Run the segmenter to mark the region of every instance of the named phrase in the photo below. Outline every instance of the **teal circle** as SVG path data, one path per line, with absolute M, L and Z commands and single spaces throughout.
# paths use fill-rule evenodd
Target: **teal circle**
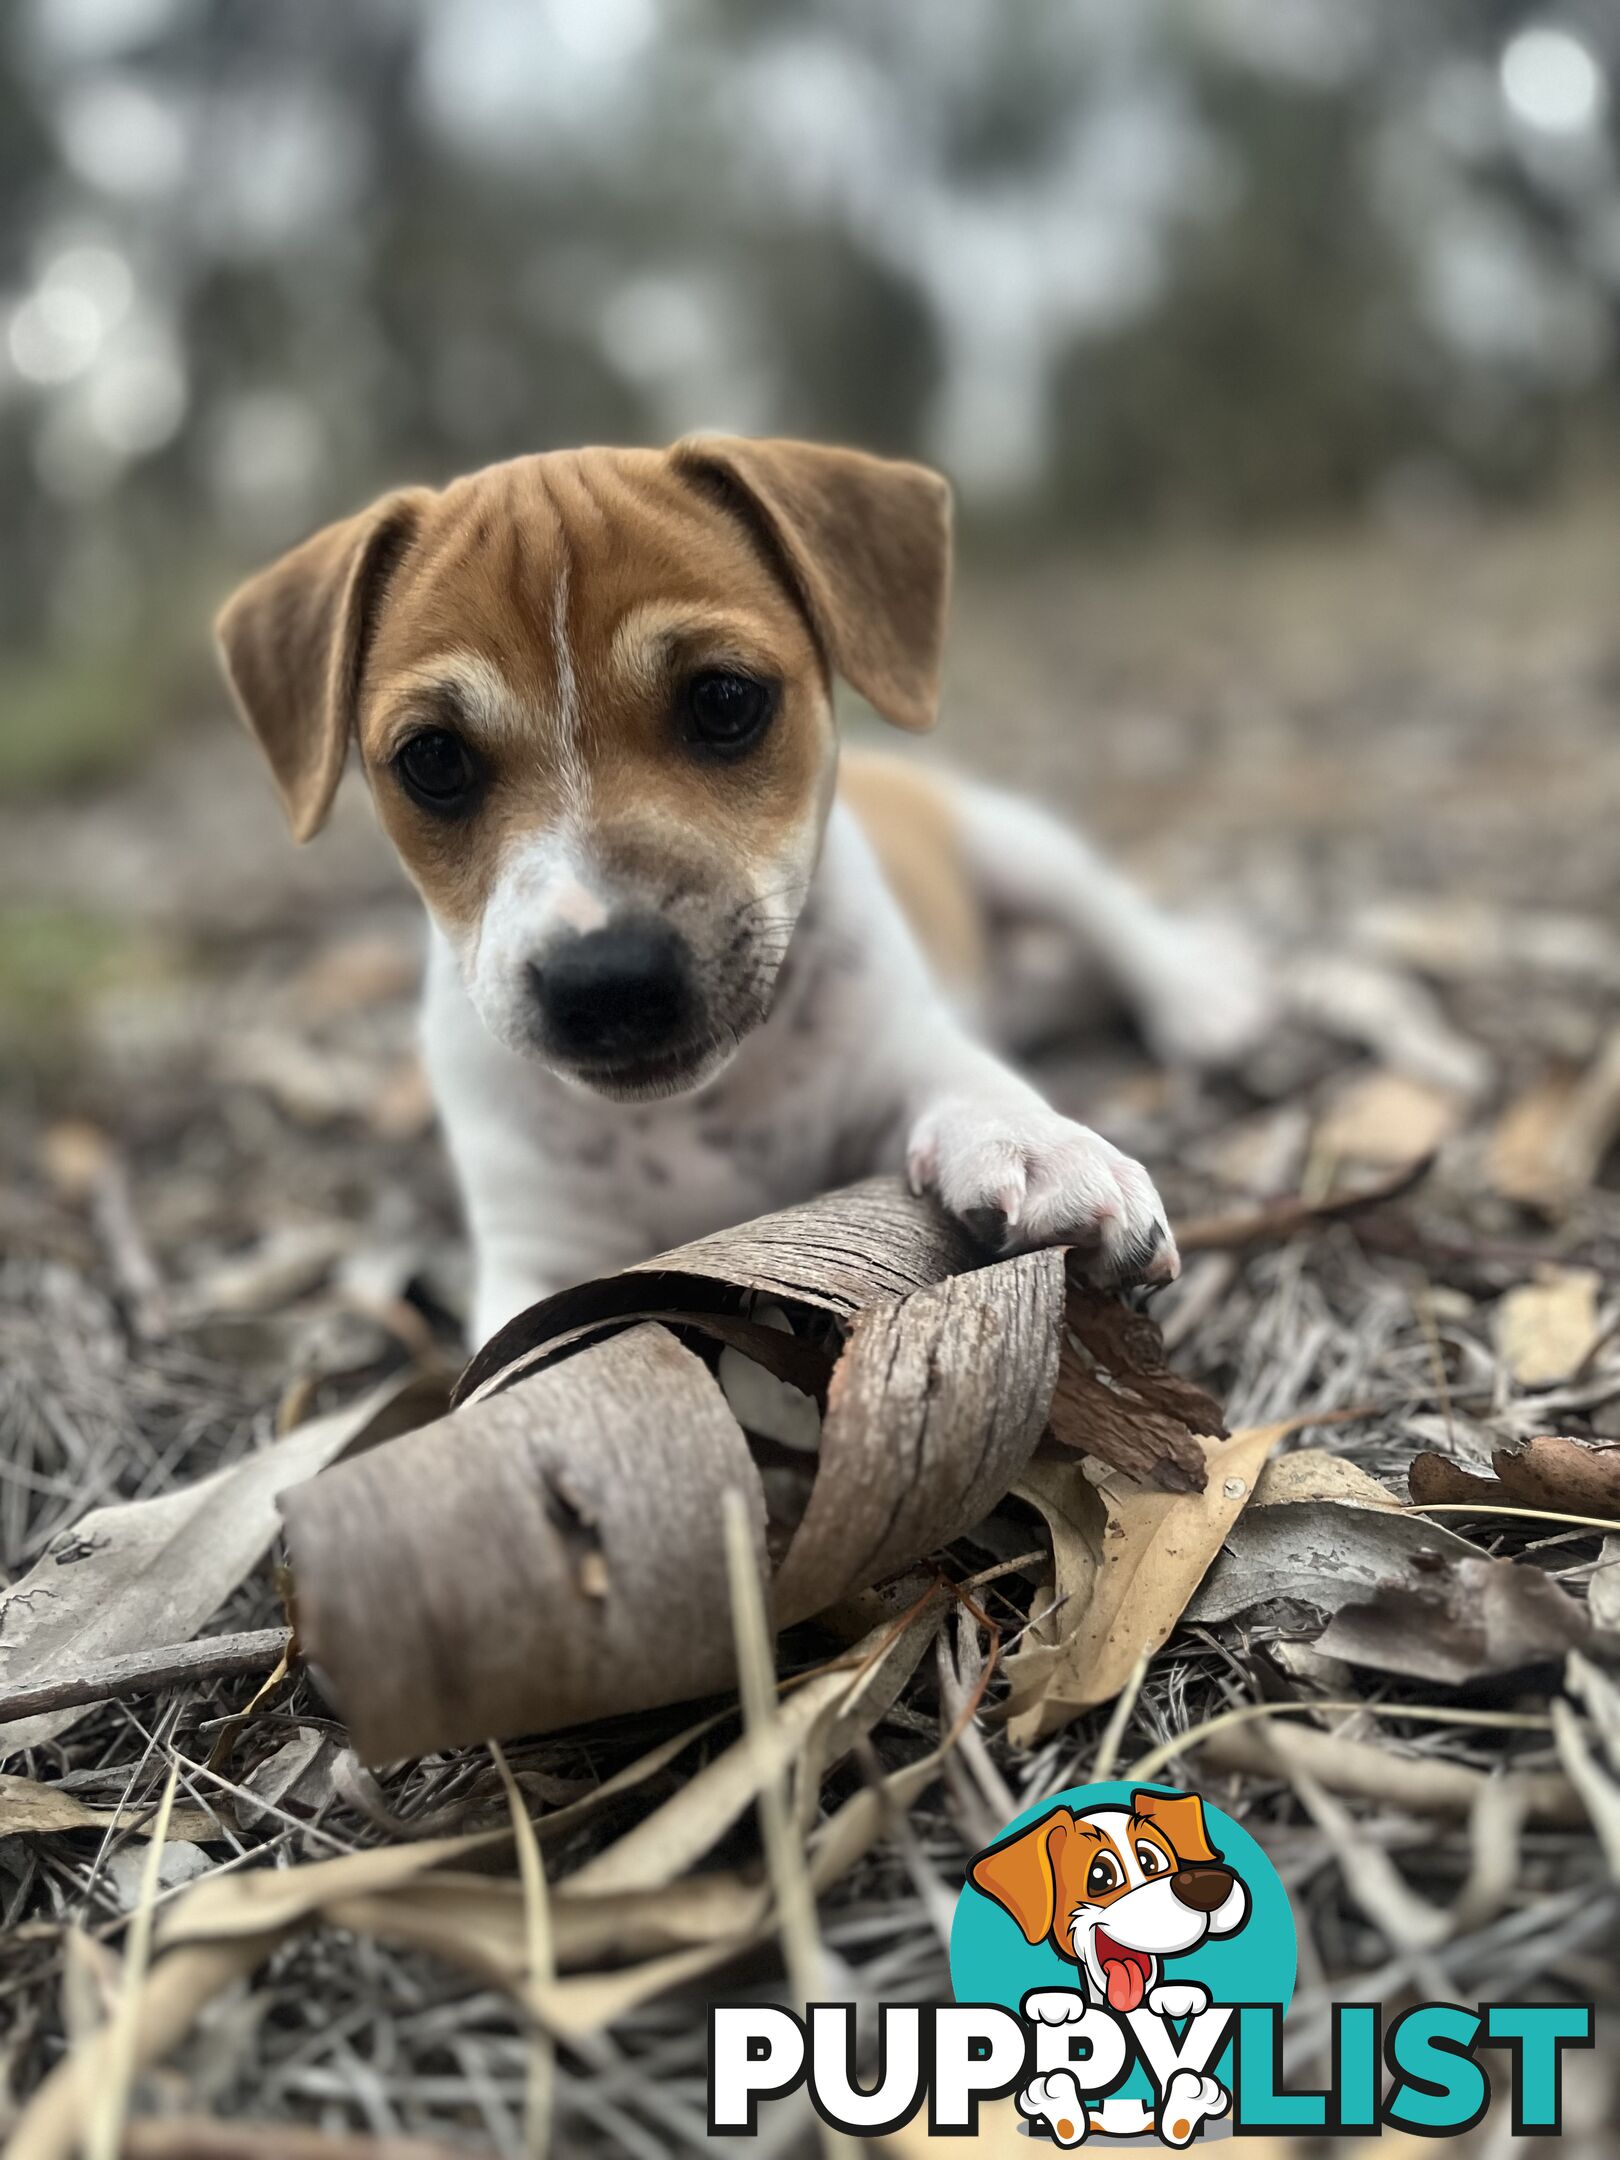
M 1210 1843 L 1245 1882 L 1252 1905 L 1244 1926 L 1229 1937 L 1210 1937 L 1190 1953 L 1165 1960 L 1166 1981 L 1197 1981 L 1209 1990 L 1213 2004 L 1276 2003 L 1285 2013 L 1291 2002 L 1297 1974 L 1297 1932 L 1287 1893 L 1272 1863 L 1248 1831 L 1206 1800 L 1203 1810 Z M 1016 2012 L 1031 1989 L 1075 1987 L 1076 1969 L 1049 1940 L 1030 1946 L 1010 1913 L 968 1881 L 959 1896 L 951 1932 L 949 1959 L 953 1996 L 961 2003 L 993 2002 Z M 1172 1788 L 1113 1781 L 1060 1790 L 1012 1818 L 993 1842 L 997 1844 L 1062 1806 L 1077 1814 L 1102 1806 L 1128 1806 L 1135 1791 L 1172 1792 Z M 1138 2061 L 1118 2090 L 1122 2096 L 1152 2098 L 1151 2084 Z M 1215 2065 L 1215 2074 L 1231 2088 L 1231 2047 Z

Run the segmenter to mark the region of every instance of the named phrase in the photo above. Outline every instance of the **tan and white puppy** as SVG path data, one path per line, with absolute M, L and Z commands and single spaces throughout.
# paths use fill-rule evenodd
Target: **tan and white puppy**
M 1151 1179 L 1097 1133 L 1059 1116 L 979 1041 L 962 1016 L 994 971 L 987 927 L 998 915 L 1034 916 L 1097 953 L 1167 1055 L 1218 1056 L 1254 1025 L 1249 987 L 1050 820 L 1011 799 L 874 760 L 840 794 L 832 678 L 840 675 L 900 729 L 934 722 L 949 573 L 949 490 L 924 468 L 806 444 L 711 437 L 657 451 L 596 449 L 521 457 L 436 490 L 409 488 L 318 534 L 240 588 L 218 624 L 227 673 L 301 840 L 320 829 L 352 748 L 433 926 L 425 1003 L 425 1058 L 463 1189 L 475 1247 L 478 1339 L 546 1292 L 893 1162 L 1000 1248 L 1074 1242 L 1106 1280 L 1168 1279 L 1179 1265 Z M 924 945 L 956 976 L 954 998 L 931 969 Z
M 1201 1798 L 1143 1788 L 1131 1793 L 1129 1806 L 1101 1805 L 1076 1813 L 1062 1805 L 973 1859 L 968 1880 L 1008 1911 L 1030 1944 L 1046 1941 L 1076 1966 L 1077 1989 L 1036 1989 L 1023 1998 L 1023 2014 L 1037 2026 L 1084 2029 L 1088 2003 L 1105 2004 L 1118 2019 L 1209 2019 L 1210 1993 L 1199 1981 L 1164 1981 L 1164 1963 L 1244 1928 L 1252 1906 L 1247 1886 L 1210 1844 Z M 1109 2136 L 1137 2137 L 1156 2127 L 1162 2143 L 1181 2148 L 1230 2107 L 1230 2094 L 1204 2070 L 1178 2066 L 1165 2080 L 1157 2112 L 1135 2098 L 1114 2098 L 1090 2107 L 1073 2070 L 1045 2068 L 1017 2094 L 1016 2106 L 1066 2148 L 1082 2143 L 1092 2127 Z

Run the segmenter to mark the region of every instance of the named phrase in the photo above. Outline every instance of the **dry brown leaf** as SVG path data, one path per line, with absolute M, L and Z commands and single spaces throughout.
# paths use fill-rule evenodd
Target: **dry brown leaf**
M 1098 1472 L 1081 1463 L 1059 1465 L 1062 1475 L 1019 1488 L 1046 1514 L 1059 1552 L 1058 1590 L 1063 1595 L 1066 1563 L 1075 1586 L 1052 1626 L 1051 1639 L 1028 1642 L 1007 1665 L 1013 1688 L 1008 1707 L 1010 1737 L 1019 1745 L 1031 1744 L 1117 1694 L 1142 1656 L 1158 1651 L 1173 1629 L 1253 1493 L 1255 1481 L 1285 1428 L 1270 1426 L 1237 1433 L 1229 1440 L 1203 1439 L 1208 1481 L 1201 1492 L 1170 1494 L 1138 1485 L 1116 1472 Z
M 1601 1279 L 1595 1270 L 1584 1268 L 1548 1268 L 1536 1281 L 1510 1289 L 1495 1306 L 1495 1338 L 1499 1356 L 1518 1385 L 1528 1388 L 1547 1387 L 1570 1379 L 1593 1345 L 1597 1330 L 1597 1300 Z
M 1412 1501 L 1422 1506 L 1437 1504 L 1448 1506 L 1457 1501 L 1497 1504 L 1506 1498 L 1497 1479 L 1465 1467 L 1450 1457 L 1427 1450 L 1414 1458 L 1408 1473 L 1408 1485 Z
M 110 1808 L 92 1806 L 57 1788 L 22 1777 L 0 1775 L 0 1837 L 91 1830 L 102 1832 L 127 1828 L 142 1836 L 149 1836 L 154 1812 L 150 1806 Z M 226 1835 L 219 1820 L 205 1808 L 177 1806 L 171 1810 L 167 1837 L 174 1842 L 211 1842 Z
M 1262 1474 L 1252 1503 L 1232 1530 L 1221 1553 L 1189 1607 L 1189 1617 L 1210 1624 L 1279 1600 L 1306 1604 L 1323 1614 L 1398 1586 L 1421 1590 L 1434 1566 L 1447 1554 L 1459 1560 L 1474 1557 L 1475 1547 L 1455 1532 L 1404 1510 L 1386 1489 L 1353 1463 L 1323 1451 L 1307 1450 L 1272 1460 Z
M 1333 1617 L 1316 1644 L 1321 1653 L 1360 1667 L 1455 1687 L 1547 1666 L 1560 1668 L 1567 1653 L 1589 1641 L 1592 1628 L 1587 1610 L 1533 1564 L 1504 1559 L 1446 1558 L 1435 1561 L 1419 1585 L 1381 1585 L 1373 1602 L 1344 1605 Z
M 1260 1475 L 1251 1505 L 1253 1509 L 1318 1501 L 1352 1504 L 1399 1511 L 1400 1503 L 1393 1494 L 1353 1459 L 1317 1449 L 1299 1449 L 1270 1459 Z
M 1332 1160 L 1395 1168 L 1428 1158 L 1461 1129 L 1469 1107 L 1465 1095 L 1398 1072 L 1378 1070 L 1355 1079 L 1337 1094 L 1316 1127 L 1315 1146 Z
M 1491 1188 L 1501 1196 L 1548 1215 L 1557 1216 L 1592 1185 L 1607 1153 L 1620 1135 L 1620 1030 L 1614 1031 L 1585 1072 L 1577 1075 L 1554 1073 L 1540 1079 L 1510 1104 L 1498 1122 L 1488 1151 L 1486 1169 Z
M 150 1499 L 98 1508 L 55 1538 L 35 1567 L 0 1602 L 0 1681 L 9 1688 L 69 1678 L 85 1667 L 153 1644 L 188 1641 L 259 1562 L 275 1540 L 277 1490 L 321 1468 L 352 1447 L 409 1429 L 444 1403 L 443 1379 L 426 1375 L 391 1381 L 344 1409 L 301 1425 L 287 1436 L 193 1485 Z M 87 1705 L 32 1716 L 0 1727 L 0 1757 L 58 1736 L 86 1714 Z
M 516 1320 L 470 1368 L 460 1406 L 446 1418 L 283 1493 L 302 1644 L 348 1720 L 361 1759 L 374 1762 L 493 1734 L 533 1731 L 690 1697 L 728 1685 L 735 1669 L 720 1530 L 724 1492 L 746 1496 L 775 1625 L 786 1625 L 927 1555 L 985 1515 L 1030 1456 L 1045 1424 L 1056 1371 L 1063 1282 L 1062 1256 L 1044 1251 L 985 1266 L 958 1226 L 891 1180 L 873 1180 L 562 1294 Z M 778 1376 L 826 1396 L 819 1455 L 801 1519 L 767 1525 L 766 1493 L 746 1438 L 697 1345 L 718 1341 L 769 1360 Z M 784 1309 L 797 1333 L 750 1324 L 758 1299 Z
M 1412 1499 L 1422 1505 L 1470 1503 L 1484 1507 L 1511 1506 L 1608 1519 L 1620 1524 L 1620 1444 L 1588 1441 L 1570 1436 L 1545 1435 L 1493 1452 L 1490 1477 L 1465 1469 L 1447 1457 L 1427 1452 L 1415 1458 L 1408 1478 Z
M 1620 1523 L 1620 1444 L 1587 1442 L 1570 1436 L 1543 1435 L 1493 1455 L 1493 1465 L 1507 1497 L 1514 1504 L 1553 1511 L 1599 1516 Z

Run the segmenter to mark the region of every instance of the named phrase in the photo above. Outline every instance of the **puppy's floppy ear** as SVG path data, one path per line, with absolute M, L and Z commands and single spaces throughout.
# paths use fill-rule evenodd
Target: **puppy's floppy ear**
M 670 455 L 678 469 L 741 513 L 780 565 L 799 598 L 832 666 L 888 720 L 908 730 L 926 730 L 935 722 L 950 571 L 951 492 L 941 476 L 919 465 L 802 442 L 695 436 L 676 445 Z
M 368 510 L 322 530 L 243 584 L 228 601 L 216 621 L 216 635 L 225 671 L 243 716 L 265 752 L 296 840 L 310 839 L 325 821 L 347 756 L 370 634 L 388 573 L 409 543 L 427 490 L 407 490 L 385 498 Z
M 1133 1814 L 1147 1818 L 1158 1828 L 1180 1860 L 1190 1865 L 1208 1865 L 1218 1860 L 1219 1855 L 1209 1842 L 1201 1798 L 1197 1794 L 1175 1795 L 1144 1789 L 1132 1792 L 1131 1805 Z
M 1010 1838 L 980 1853 L 970 1865 L 969 1878 L 973 1886 L 999 1903 L 1012 1915 L 1028 1943 L 1040 1943 L 1050 1934 L 1058 1914 L 1057 1859 L 1074 1826 L 1075 1816 L 1066 1808 L 1059 1808 Z

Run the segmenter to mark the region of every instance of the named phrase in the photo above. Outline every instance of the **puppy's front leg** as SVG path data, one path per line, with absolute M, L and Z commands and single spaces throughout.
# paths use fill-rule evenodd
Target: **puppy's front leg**
M 1058 1114 L 1035 1091 L 969 1038 L 942 1027 L 934 1037 L 939 1058 L 933 1078 L 914 1091 L 905 1167 L 914 1192 L 931 1191 L 985 1243 L 1003 1253 L 1062 1243 L 1075 1246 L 1091 1279 L 1104 1284 L 1169 1281 L 1179 1273 L 1179 1256 L 1154 1184 L 1144 1168 L 1095 1132 Z
M 848 1078 L 859 1072 L 871 1095 L 850 1090 L 851 1108 L 878 1110 L 886 1133 L 898 1129 L 913 1190 L 930 1190 L 991 1247 L 1008 1252 L 1055 1244 L 1074 1245 L 1099 1282 L 1168 1281 L 1179 1272 L 1179 1259 L 1156 1188 L 1143 1168 L 1092 1130 L 1057 1114 L 1038 1093 L 963 1029 L 938 988 L 861 832 L 840 808 L 829 823 L 821 884 L 826 936 L 834 950 L 860 954 L 860 967 L 845 970 L 845 1004 L 839 1016 Z

